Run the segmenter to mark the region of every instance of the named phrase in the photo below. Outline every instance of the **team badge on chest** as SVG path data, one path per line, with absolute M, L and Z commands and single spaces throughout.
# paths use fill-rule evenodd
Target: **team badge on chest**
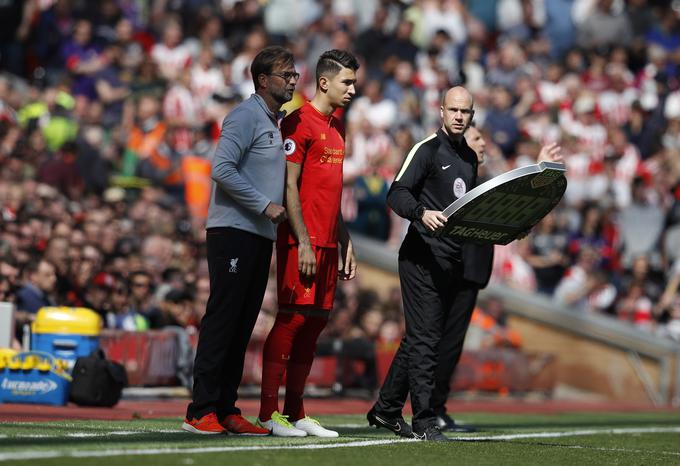
M 466 194 L 466 183 L 460 178 L 456 178 L 453 184 L 453 191 L 456 197 L 459 198 Z

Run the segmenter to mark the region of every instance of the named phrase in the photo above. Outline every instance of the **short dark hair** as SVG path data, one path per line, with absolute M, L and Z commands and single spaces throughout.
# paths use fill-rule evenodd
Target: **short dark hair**
M 192 301 L 194 298 L 193 294 L 189 291 L 184 289 L 172 289 L 166 293 L 163 299 L 164 301 L 168 301 L 174 303 L 179 303 L 188 301 Z
M 334 76 L 344 68 L 348 68 L 356 71 L 360 66 L 356 58 L 350 53 L 346 51 L 335 49 L 324 52 L 320 57 L 316 66 L 316 80 L 317 84 L 321 76 Z
M 250 68 L 252 79 L 256 90 L 259 89 L 258 77 L 262 74 L 266 75 L 271 73 L 276 65 L 282 66 L 289 65 L 294 65 L 294 57 L 292 53 L 284 47 L 278 46 L 269 46 L 261 50 L 255 57 Z
M 129 282 L 131 283 L 134 278 L 139 276 L 143 277 L 148 278 L 150 282 L 153 282 L 153 279 L 151 275 L 148 271 L 141 269 L 137 269 L 132 271 L 131 271 L 127 277 Z
M 30 275 L 35 273 L 38 271 L 41 264 L 44 263 L 56 270 L 56 268 L 52 262 L 47 259 L 43 257 L 32 257 L 25 266 L 24 270 L 26 277 L 30 277 Z

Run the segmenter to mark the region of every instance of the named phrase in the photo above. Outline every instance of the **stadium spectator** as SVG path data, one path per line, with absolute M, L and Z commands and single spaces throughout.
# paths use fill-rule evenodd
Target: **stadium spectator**
M 627 17 L 618 5 L 614 5 L 614 0 L 578 1 L 574 13 L 577 26 L 578 44 L 585 48 L 594 48 L 619 44 L 628 45 L 632 38 L 632 29 Z
M 124 277 L 114 275 L 110 298 L 110 307 L 105 316 L 106 326 L 109 328 L 130 331 L 144 331 L 150 328 L 148 319 L 130 306 L 130 289 Z
M 15 261 L 9 253 L 3 251 L 3 255 L 0 258 L 0 302 L 14 302 L 15 298 L 14 292 L 15 293 L 19 277 L 19 269 Z M 3 242 L 1 247 L 5 250 L 7 245 Z
M 581 250 L 587 247 L 595 249 L 599 260 L 598 266 L 607 270 L 613 270 L 618 267 L 618 263 L 616 252 L 614 247 L 615 239 L 615 234 L 605 215 L 604 207 L 592 202 L 583 205 L 580 211 L 579 224 L 577 228 L 570 232 L 568 239 L 567 249 L 573 260 L 577 257 Z
M 21 311 L 31 314 L 35 314 L 41 308 L 45 306 L 51 306 L 55 304 L 53 293 L 55 292 L 56 278 L 55 269 L 54 265 L 45 259 L 40 259 L 28 263 L 25 268 L 25 274 L 26 278 L 23 285 L 17 290 L 17 308 Z
M 135 35 L 135 27 L 130 18 L 125 17 L 121 17 L 118 21 L 115 27 L 115 33 L 114 42 L 118 44 L 121 48 L 120 65 L 126 72 L 130 72 L 138 68 L 144 59 L 145 52 L 141 40 Z
M 162 31 L 162 42 L 155 44 L 150 53 L 151 57 L 158 67 L 160 76 L 169 81 L 174 81 L 179 77 L 183 70 L 191 66 L 192 58 L 190 49 L 186 44 L 182 43 L 183 37 L 183 32 L 181 22 L 179 18 L 168 16 Z
M 155 328 L 178 327 L 184 329 L 191 327 L 195 329 L 198 325 L 192 304 L 194 297 L 191 293 L 185 290 L 170 290 L 159 303 L 158 308 L 158 312 L 149 320 L 151 328 Z
M 492 298 L 475 308 L 471 319 L 470 328 L 466 337 L 464 346 L 465 350 L 478 350 L 488 348 L 510 348 L 519 349 L 522 345 L 522 339 L 519 333 L 507 327 L 506 317 L 502 301 L 498 299 Z
M 405 17 L 402 18 L 397 25 L 393 35 L 389 37 L 387 42 L 384 46 L 384 52 L 385 62 L 383 65 L 383 72 L 389 73 L 395 62 L 399 60 L 404 60 L 415 65 L 415 59 L 418 52 L 418 48 L 414 43 L 412 39 L 414 31 L 414 26 L 413 22 Z
M 102 52 L 102 59 L 105 64 L 102 69 L 95 74 L 95 87 L 99 101 L 102 103 L 103 107 L 100 124 L 107 127 L 119 124 L 122 119 L 125 100 L 130 94 L 130 88 L 124 81 L 122 62 L 123 56 L 123 49 L 119 43 L 114 42 L 107 45 Z
M 365 59 L 365 71 L 370 78 L 375 77 L 379 79 L 382 74 L 381 67 L 384 60 L 384 52 L 381 47 L 376 47 L 376 44 L 384 44 L 390 37 L 386 30 L 386 24 L 388 17 L 388 10 L 384 7 L 379 5 L 374 14 L 373 20 L 370 26 L 358 34 L 355 45 L 355 51 Z
M 484 128 L 491 136 L 493 142 L 499 146 L 506 158 L 510 157 L 514 152 L 519 136 L 519 130 L 517 118 L 512 111 L 512 95 L 509 88 L 497 84 L 491 91 L 491 105 L 488 111 L 488 115 L 484 124 Z
M 532 293 L 537 290 L 537 282 L 535 273 L 529 262 L 531 243 L 526 239 L 514 241 L 510 244 L 503 246 L 499 245 L 495 246 L 492 277 L 491 282 L 500 284 L 529 293 Z
M 97 95 L 95 87 L 95 75 L 105 67 L 106 63 L 101 54 L 101 47 L 94 42 L 92 35 L 92 21 L 83 17 L 75 22 L 71 39 L 64 43 L 61 50 L 61 55 L 64 65 L 73 78 L 73 84 L 71 90 L 77 101 L 76 114 L 82 114 L 82 109 L 91 100 L 96 99 Z
M 530 246 L 530 251 L 526 259 L 527 263 L 533 268 L 537 284 L 537 291 L 551 296 L 555 288 L 562 277 L 566 268 L 570 263 L 567 248 L 568 241 L 566 231 L 558 225 L 556 213 L 551 212 L 535 227 L 529 238 Z
M 129 305 L 131 309 L 145 317 L 149 321 L 151 328 L 163 327 L 160 322 L 164 319 L 161 315 L 163 310 L 158 308 L 155 304 L 154 297 L 154 284 L 151 274 L 143 270 L 133 270 L 127 277 L 130 291 L 129 300 Z
M 579 251 L 576 263 L 567 270 L 554 291 L 554 298 L 556 302 L 584 312 L 594 312 L 606 310 L 612 305 L 616 296 L 616 290 L 607 281 L 607 277 L 598 267 L 600 257 L 598 251 L 591 246 L 584 246 Z
M 111 294 L 116 281 L 114 275 L 104 272 L 99 272 L 92 280 L 84 292 L 84 306 L 93 310 L 98 313 L 104 318 L 110 310 L 111 300 Z
M 662 234 L 664 222 L 664 213 L 652 190 L 646 184 L 643 178 L 637 177 L 632 184 L 632 201 L 630 205 L 620 211 L 618 222 L 622 245 L 622 265 L 627 268 L 631 266 L 635 257 L 641 254 L 649 254 L 652 268 L 661 268 L 659 241 Z
M 56 282 L 55 266 L 45 259 L 34 259 L 25 266 L 24 272 L 25 278 L 23 284 L 16 292 L 16 304 L 15 321 L 16 329 L 15 334 L 18 341 L 22 341 L 23 337 L 23 326 L 32 322 L 35 318 L 35 314 L 43 307 L 48 306 L 52 306 L 56 304 L 54 294 Z
M 59 192 L 64 193 L 71 199 L 77 199 L 82 198 L 85 190 L 85 183 L 77 167 L 78 149 L 77 144 L 67 141 L 53 157 L 45 161 L 38 170 L 37 180 L 56 188 Z

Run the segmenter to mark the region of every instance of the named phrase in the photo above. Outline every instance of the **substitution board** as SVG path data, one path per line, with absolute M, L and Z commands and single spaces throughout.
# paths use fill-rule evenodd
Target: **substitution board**
M 448 219 L 446 224 L 437 234 L 449 236 L 461 241 L 469 241 L 486 244 L 508 244 L 521 234 L 531 229 L 559 203 L 567 187 L 565 164 L 550 162 L 542 162 L 512 170 L 496 177 L 476 187 L 448 206 L 443 212 Z

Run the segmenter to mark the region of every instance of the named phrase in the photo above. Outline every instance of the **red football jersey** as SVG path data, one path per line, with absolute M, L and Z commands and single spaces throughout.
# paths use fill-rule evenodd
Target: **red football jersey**
M 332 115 L 325 116 L 308 102 L 283 120 L 281 127 L 287 161 L 303 165 L 298 184 L 303 219 L 309 234 L 311 244 L 320 247 L 337 247 L 338 237 L 338 221 L 343 183 L 344 138 L 345 134 L 344 126 L 339 119 Z M 278 230 L 278 243 L 296 244 L 297 241 L 287 220 L 281 224 Z

